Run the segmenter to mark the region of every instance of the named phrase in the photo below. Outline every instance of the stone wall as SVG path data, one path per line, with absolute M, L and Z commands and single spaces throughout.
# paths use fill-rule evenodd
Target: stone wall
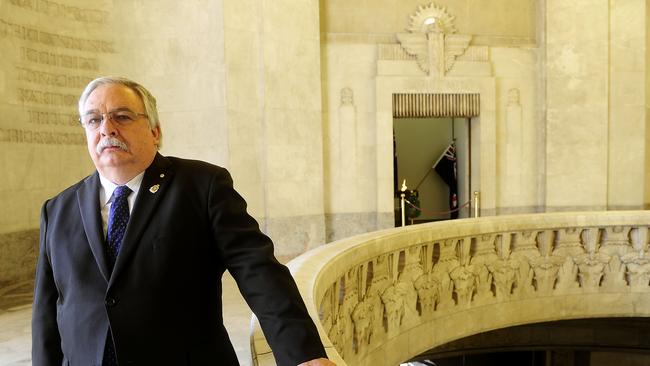
M 0 183 L 0 281 L 0 287 L 15 284 L 33 278 L 38 241 L 39 213 L 45 200 L 92 172 L 92 164 L 87 154 L 84 133 L 79 125 L 76 104 L 80 91 L 87 82 L 105 69 L 105 65 L 119 54 L 115 35 L 101 31 L 109 28 L 112 9 L 101 3 L 90 5 L 82 1 L 36 1 L 2 0 L 0 4 L 0 47 L 2 54 L 0 62 L 0 170 L 4 173 Z
M 649 86 L 645 82 L 646 66 L 644 61 L 647 53 L 646 44 L 646 12 L 647 2 L 640 0 L 621 3 L 610 7 L 609 64 L 609 82 L 608 175 L 607 205 L 610 209 L 643 208 L 645 179 L 646 161 L 645 157 L 648 146 L 645 139 L 646 121 L 646 96 Z
M 362 11 L 359 6 L 338 1 L 327 1 L 323 8 L 326 37 L 323 47 L 324 113 L 324 124 L 329 127 L 325 152 L 326 192 L 340 192 L 349 185 L 336 174 L 350 174 L 363 186 L 361 196 L 376 192 L 376 197 L 364 199 L 368 207 L 374 199 L 376 212 L 390 213 L 392 180 L 390 136 L 392 125 L 389 115 L 392 107 L 387 99 L 379 100 L 379 96 L 398 90 L 381 91 L 378 85 L 397 85 L 399 77 L 404 77 L 403 88 L 419 93 L 431 93 L 433 89 L 449 92 L 466 89 L 430 86 L 467 83 L 466 76 L 475 80 L 492 78 L 495 89 L 480 97 L 494 99 L 478 118 L 473 119 L 472 167 L 480 167 L 471 178 L 482 199 L 483 215 L 587 209 L 626 209 L 647 207 L 650 182 L 648 176 L 647 86 L 648 42 L 646 35 L 648 10 L 644 1 L 633 1 L 622 4 L 598 0 L 574 3 L 568 7 L 563 1 L 520 2 L 506 13 L 495 11 L 509 1 L 486 4 L 440 1 L 432 3 L 452 15 L 455 34 L 471 35 L 470 48 L 444 76 L 427 74 L 404 47 L 401 51 L 399 36 L 426 4 L 384 2 L 391 13 L 382 8 Z M 341 123 L 340 101 L 342 88 L 353 90 L 357 132 L 356 145 L 346 149 L 357 151 L 357 160 L 362 159 L 363 142 L 360 136 L 377 139 L 369 147 L 367 160 L 376 159 L 376 165 L 368 164 L 350 173 L 337 160 L 334 148 L 342 143 L 335 128 Z M 343 194 L 330 193 L 325 195 L 326 209 L 332 216 L 365 210 L 361 207 L 346 207 Z M 477 51 L 485 46 L 485 63 L 480 65 Z M 473 12 L 481 10 L 485 16 L 478 22 Z M 498 20 L 509 25 L 507 29 L 500 27 Z
M 363 21 L 353 21 L 362 16 L 352 5 L 330 0 L 324 4 L 323 14 L 326 37 L 323 46 L 324 113 L 325 137 L 325 209 L 331 217 L 352 217 L 359 212 L 378 212 L 385 216 L 392 215 L 393 202 L 392 141 L 392 107 L 389 95 L 398 91 L 421 93 L 449 93 L 481 90 L 482 114 L 471 122 L 472 148 L 471 191 L 481 190 L 483 214 L 543 211 L 540 188 L 545 182 L 539 171 L 543 166 L 545 121 L 540 118 L 539 96 L 538 51 L 534 42 L 535 12 L 531 3 L 520 2 L 502 17 L 510 17 L 508 30 L 499 28 L 497 19 L 487 16 L 479 22 L 468 21 L 476 18 L 470 12 L 479 10 L 487 14 L 508 2 L 491 3 L 490 10 L 478 5 L 464 7 L 458 3 L 434 2 L 455 16 L 453 23 L 458 32 L 472 35 L 471 45 L 488 45 L 475 47 L 453 66 L 446 78 L 432 79 L 419 69 L 414 56 L 407 56 L 396 41 L 396 33 L 402 33 L 409 24 L 409 17 L 418 11 L 418 5 L 409 3 L 391 4 L 393 15 L 380 18 L 369 16 Z M 345 107 L 343 90 L 353 94 L 349 106 Z M 392 226 L 393 219 L 377 222 L 377 228 Z M 347 226 L 358 226 L 361 233 L 367 222 L 348 222 Z M 350 155 L 355 157 L 356 169 L 349 169 Z M 386 10 L 380 7 L 369 11 L 378 14 Z M 328 227 L 328 232 L 337 232 L 337 227 Z M 354 139 L 349 138 L 351 132 L 355 133 Z M 341 229 L 341 234 L 350 230 Z
M 535 0 L 497 0 L 486 2 L 471 0 L 435 0 L 434 4 L 448 8 L 449 12 L 456 16 L 455 23 L 459 33 L 481 35 L 481 42 L 491 38 L 493 40 L 498 39 L 504 42 L 517 38 L 527 39 L 529 43 L 534 40 L 536 27 L 535 14 Z M 322 16 L 325 29 L 331 33 L 364 35 L 371 34 L 381 34 L 388 35 L 403 31 L 410 15 L 420 6 L 428 6 L 432 1 L 404 0 L 375 0 L 371 3 L 350 2 L 343 0 L 325 0 L 323 4 Z
M 546 209 L 552 210 L 641 208 L 644 204 L 645 171 L 647 166 L 645 159 L 647 144 L 645 140 L 646 126 L 645 96 L 647 89 L 645 82 L 646 54 L 645 47 L 646 9 L 644 0 L 619 3 L 597 0 L 568 4 L 562 1 L 546 1 L 546 64 L 542 66 L 546 69 L 547 80 Z

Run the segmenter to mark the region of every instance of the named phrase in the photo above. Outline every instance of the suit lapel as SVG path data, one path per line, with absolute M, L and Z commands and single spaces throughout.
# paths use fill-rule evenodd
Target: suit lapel
M 171 164 L 168 160 L 158 153 L 153 162 L 145 172 L 129 221 L 115 265 L 112 276 L 109 282 L 109 286 L 114 282 L 116 277 L 128 266 L 128 262 L 139 244 L 140 239 L 159 203 L 163 197 L 171 180 L 173 173 L 169 168 Z
M 99 188 L 100 186 L 98 173 L 97 172 L 86 179 L 77 192 L 77 200 L 85 233 L 92 252 L 102 275 L 107 282 L 110 277 L 104 245 L 103 231 L 99 203 Z

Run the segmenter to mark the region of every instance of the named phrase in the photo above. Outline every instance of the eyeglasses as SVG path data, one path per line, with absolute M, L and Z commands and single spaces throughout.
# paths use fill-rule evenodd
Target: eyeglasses
M 83 126 L 89 130 L 97 130 L 105 120 L 111 120 L 121 126 L 125 126 L 131 124 L 139 118 L 144 117 L 148 118 L 148 115 L 142 113 L 138 113 L 128 110 L 118 110 L 104 113 L 90 113 L 83 116 L 79 119 Z

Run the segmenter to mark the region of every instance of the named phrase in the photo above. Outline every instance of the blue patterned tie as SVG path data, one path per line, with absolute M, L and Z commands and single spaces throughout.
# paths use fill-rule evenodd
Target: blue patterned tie
M 128 197 L 132 190 L 127 186 L 123 185 L 115 188 L 113 195 L 113 201 L 109 211 L 107 237 L 107 247 L 109 262 L 109 266 L 112 271 L 113 267 L 121 246 L 123 237 L 127 226 L 130 214 L 129 215 Z
M 107 251 L 109 262 L 109 266 L 111 273 L 120 249 L 129 218 L 129 214 L 128 197 L 132 190 L 126 186 L 117 186 L 114 191 L 112 203 L 109 212 L 107 236 Z M 110 328 L 107 337 L 106 344 L 104 352 L 102 366 L 116 366 L 118 365 L 111 333 Z

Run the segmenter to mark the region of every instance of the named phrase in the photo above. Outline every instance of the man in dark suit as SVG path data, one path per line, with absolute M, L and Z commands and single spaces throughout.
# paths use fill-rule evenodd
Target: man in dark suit
M 141 85 L 123 78 L 99 78 L 86 87 L 79 101 L 80 119 L 85 130 L 89 152 L 97 171 L 45 203 L 42 209 L 40 243 L 33 311 L 33 365 L 238 365 L 237 359 L 222 322 L 221 278 L 226 268 L 232 274 L 246 300 L 257 316 L 279 365 L 333 365 L 326 357 L 316 329 L 287 269 L 275 259 L 271 240 L 260 232 L 256 221 L 246 213 L 246 202 L 233 188 L 231 177 L 225 169 L 207 163 L 161 156 L 158 151 L 162 137 L 154 97 Z

